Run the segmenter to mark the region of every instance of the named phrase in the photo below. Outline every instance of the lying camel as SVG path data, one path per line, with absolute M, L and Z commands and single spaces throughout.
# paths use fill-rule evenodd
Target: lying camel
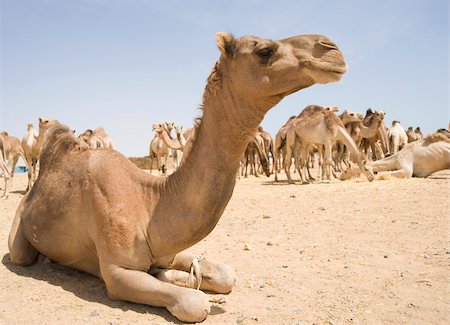
M 92 274 L 102 279 L 110 298 L 166 308 L 180 321 L 199 322 L 206 318 L 210 310 L 209 299 L 201 290 L 219 293 L 230 293 L 235 282 L 235 273 L 230 266 L 205 259 L 197 259 L 183 251 L 201 240 L 214 229 L 231 197 L 236 181 L 236 172 L 245 149 L 267 111 L 288 95 L 317 83 L 326 83 L 339 80 L 347 68 L 341 53 L 333 42 L 321 35 L 303 35 L 276 41 L 249 36 L 236 39 L 229 33 L 217 33 L 217 42 L 221 55 L 208 79 L 203 98 L 203 116 L 196 126 L 192 148 L 184 164 L 174 173 L 167 177 L 155 177 L 139 169 L 124 156 L 115 150 L 86 150 L 68 128 L 57 124 L 49 132 L 41 156 L 41 169 L 39 177 L 31 190 L 22 200 L 17 210 L 9 236 L 10 259 L 13 263 L 24 266 L 33 264 L 40 253 L 55 261 Z
M 450 138 L 443 134 L 439 133 L 434 133 L 421 140 L 416 141 L 406 144 L 404 148 L 395 154 L 386 158 L 372 162 L 371 168 L 375 172 L 382 172 L 387 171 L 389 175 L 400 178 L 409 178 L 413 176 L 418 177 L 427 177 L 433 173 L 442 170 L 450 168 Z M 347 179 L 360 174 L 360 168 L 349 169 L 341 175 L 341 179 Z

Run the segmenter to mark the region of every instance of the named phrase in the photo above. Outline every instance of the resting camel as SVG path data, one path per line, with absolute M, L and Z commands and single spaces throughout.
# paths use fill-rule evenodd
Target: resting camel
M 75 136 L 65 127 L 58 124 L 49 131 L 48 139 L 41 155 L 41 172 L 33 188 L 22 200 L 17 210 L 9 236 L 10 260 L 17 265 L 30 265 L 35 262 L 39 253 L 57 262 L 96 275 L 104 281 L 110 298 L 163 307 L 181 321 L 198 322 L 206 318 L 210 310 L 208 298 L 202 290 L 219 293 L 230 293 L 235 282 L 235 274 L 231 266 L 206 259 L 198 259 L 184 251 L 205 237 L 214 229 L 231 197 L 236 181 L 236 173 L 244 151 L 267 111 L 288 95 L 317 83 L 322 84 L 339 80 L 346 69 L 345 61 L 337 46 L 326 37 L 319 35 L 303 35 L 276 41 L 250 36 L 235 39 L 230 33 L 217 33 L 217 43 L 221 54 L 208 79 L 203 98 L 203 116 L 196 126 L 192 149 L 185 162 L 176 172 L 167 177 L 155 177 L 138 168 L 119 152 L 112 150 L 83 150 Z M 191 267 L 196 275 L 190 277 Z
M 380 160 L 372 162 L 371 167 L 374 172 L 382 172 L 387 171 L 389 175 L 400 178 L 423 177 L 427 177 L 433 173 L 442 170 L 450 168 L 450 138 L 443 134 L 439 133 L 434 133 L 421 140 L 416 141 L 406 144 L 405 147 L 395 154 Z M 359 168 L 349 169 L 341 175 L 341 179 L 347 179 L 360 174 L 360 169 Z
M 8 173 L 5 174 L 7 176 L 9 173 L 11 183 L 14 176 L 15 168 L 19 158 L 21 157 L 25 160 L 24 156 L 24 152 L 22 147 L 21 142 L 17 137 L 11 136 L 6 132 L 0 132 L 0 149 L 2 152 L 2 157 L 6 165 L 7 164 Z M 6 177 L 5 178 L 5 186 L 4 193 L 6 193 L 8 183 L 7 181 L 9 177 Z
M 28 167 L 28 183 L 26 191 L 30 190 L 37 177 L 36 169 L 45 136 L 47 129 L 51 126 L 54 121 L 49 119 L 39 118 L 39 134 L 37 134 L 32 124 L 28 124 L 27 131 L 22 139 L 22 142 L 21 142 L 24 153 L 25 160 Z

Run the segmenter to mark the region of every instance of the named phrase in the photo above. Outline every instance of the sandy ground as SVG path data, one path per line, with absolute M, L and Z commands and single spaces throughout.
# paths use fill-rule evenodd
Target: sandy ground
M 211 313 L 203 324 L 450 324 L 450 171 L 446 170 L 427 179 L 389 180 L 369 182 L 361 178 L 352 181 L 303 185 L 273 184 L 272 179 L 252 177 L 238 181 L 233 197 L 217 227 L 207 238 L 189 250 L 195 253 L 206 253 L 208 258 L 232 264 L 237 273 L 236 287 L 223 304 L 213 304 Z M 0 324 L 179 324 L 165 309 L 111 300 L 107 297 L 103 283 L 93 276 L 53 263 L 22 267 L 14 266 L 9 259 L 7 241 L 10 225 L 26 183 L 26 174 L 20 174 L 15 178 L 12 190 L 7 199 L 0 200 Z

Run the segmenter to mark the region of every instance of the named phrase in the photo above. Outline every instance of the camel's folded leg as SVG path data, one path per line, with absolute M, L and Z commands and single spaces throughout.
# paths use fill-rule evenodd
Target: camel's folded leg
M 10 254 L 10 258 L 13 263 L 19 265 L 27 266 L 33 264 L 36 260 L 39 253 L 31 244 L 25 236 L 22 227 L 21 218 L 22 206 L 20 205 L 16 213 L 9 235 L 8 243 Z
M 149 274 L 143 271 L 124 268 L 112 264 L 106 265 L 100 263 L 102 277 L 105 282 L 108 294 L 111 299 L 129 301 L 157 307 L 164 307 L 168 309 L 170 313 L 181 321 L 188 322 L 199 322 L 204 320 L 210 312 L 210 304 L 207 297 L 202 291 L 181 287 L 161 281 Z
M 412 177 L 413 172 L 403 169 L 398 169 L 400 170 L 382 172 L 382 174 L 379 174 L 379 177 L 383 178 L 383 175 L 387 175 L 398 178 L 408 178 Z
M 208 259 L 201 259 L 198 261 L 202 279 L 200 285 L 200 289 L 217 293 L 230 293 L 235 284 L 235 272 L 232 267 L 226 264 L 211 261 Z M 193 278 L 190 274 L 196 255 L 183 252 L 178 254 L 172 259 L 161 260 L 160 263 L 157 263 L 156 267 L 161 268 L 155 276 L 159 278 L 160 280 L 183 286 L 189 286 L 189 281 Z M 197 288 L 198 284 L 198 279 L 196 279 L 192 286 Z

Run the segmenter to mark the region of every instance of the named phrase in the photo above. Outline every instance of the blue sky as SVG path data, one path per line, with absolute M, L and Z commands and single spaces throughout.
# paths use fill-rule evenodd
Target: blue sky
M 219 31 L 232 32 L 235 36 L 254 35 L 266 38 L 277 39 L 300 34 L 317 33 L 326 35 L 338 44 L 348 63 L 348 72 L 339 83 L 314 86 L 287 97 L 267 114 L 263 125 L 273 136 L 290 115 L 296 114 L 309 104 L 332 105 L 363 113 L 370 107 L 386 111 L 387 125 L 396 118 L 404 127 L 420 125 L 425 134 L 449 124 L 449 9 L 447 0 L 337 1 L 275 1 L 239 0 L 223 1 L 65 0 L 0 0 L 0 128 L 22 139 L 28 123 L 38 124 L 37 117 L 56 118 L 79 132 L 102 125 L 110 134 L 117 149 L 128 156 L 148 156 L 148 145 L 152 136 L 151 125 L 158 121 L 172 120 L 188 128 L 197 115 L 206 79 L 219 55 L 214 34 Z

